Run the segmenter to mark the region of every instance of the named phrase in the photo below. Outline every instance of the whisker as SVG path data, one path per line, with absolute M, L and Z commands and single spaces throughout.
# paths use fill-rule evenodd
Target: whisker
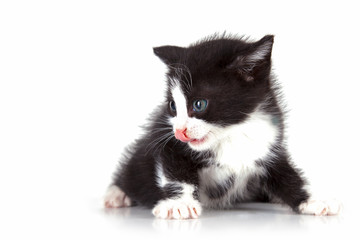
M 151 150 L 157 151 L 159 149 L 164 145 L 164 146 L 175 136 L 171 133 L 169 133 L 164 135 L 163 135 L 160 137 L 151 142 L 147 147 L 147 149 L 146 153 L 147 153 Z
M 162 145 L 162 149 L 164 150 L 166 145 L 173 137 L 174 136 L 171 136 L 167 138 Z M 160 146 L 161 148 L 161 145 Z
M 164 134 L 150 142 L 145 149 L 146 150 L 146 154 L 157 145 L 168 138 L 173 136 L 173 133 L 171 132 Z
M 163 151 L 166 145 L 173 137 L 173 135 L 170 136 L 168 136 L 161 141 L 160 140 L 159 144 L 157 144 L 155 149 L 153 150 L 156 151 L 157 151 L 162 148 Z
M 171 127 L 167 127 L 169 128 L 160 128 L 151 130 L 151 133 L 166 132 L 170 132 L 167 130 L 173 130 L 173 128 Z

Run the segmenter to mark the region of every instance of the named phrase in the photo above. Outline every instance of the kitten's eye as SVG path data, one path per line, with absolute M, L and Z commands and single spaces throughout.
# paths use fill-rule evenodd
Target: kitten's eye
M 195 100 L 193 103 L 193 110 L 196 112 L 201 112 L 205 110 L 207 106 L 207 100 Z
M 174 101 L 170 101 L 169 104 L 170 110 L 174 112 L 176 112 L 176 105 Z

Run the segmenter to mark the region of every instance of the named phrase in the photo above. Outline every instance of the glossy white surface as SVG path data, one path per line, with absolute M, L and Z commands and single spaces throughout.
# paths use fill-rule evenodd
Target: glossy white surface
M 67 0 L 57 1 L 35 0 L 0 1 L 0 239 L 52 239 L 157 239 L 191 239 L 200 238 L 225 240 L 280 239 L 351 239 L 359 239 L 359 141 L 360 131 L 359 96 L 360 16 L 357 1 L 201 1 L 109 1 Z M 150 210 L 135 208 L 104 211 L 101 200 L 123 149 L 141 132 L 138 126 L 144 124 L 146 117 L 163 98 L 165 66 L 153 55 L 152 47 L 167 44 L 185 46 L 207 35 L 225 31 L 258 39 L 267 34 L 275 34 L 273 57 L 275 73 L 281 82 L 290 112 L 288 121 L 289 149 L 297 166 L 303 169 L 316 194 L 339 198 L 344 204 L 344 214 L 333 217 L 320 217 L 296 215 L 281 207 L 257 204 L 226 211 L 205 211 L 199 220 L 154 220 Z
M 71 216 L 68 220 L 64 219 L 64 223 L 58 229 L 60 236 L 65 233 L 83 238 L 91 238 L 95 239 L 103 235 L 102 239 L 120 239 L 125 236 L 137 239 L 153 239 L 157 238 L 164 239 L 173 238 L 177 239 L 186 238 L 195 239 L 200 237 L 209 239 L 230 238 L 241 239 L 239 238 L 261 239 L 265 238 L 270 239 L 288 239 L 286 238 L 299 239 L 308 238 L 313 239 L 317 238 L 326 239 L 340 238 L 345 236 L 352 236 L 355 240 L 359 235 L 355 229 L 356 225 L 352 218 L 344 212 L 337 216 L 326 216 L 320 217 L 294 214 L 287 208 L 272 204 L 252 203 L 239 205 L 236 209 L 226 210 L 209 210 L 205 209 L 202 216 L 198 219 L 186 220 L 166 220 L 154 218 L 150 210 L 139 207 L 124 208 L 118 209 L 106 209 L 94 207 L 99 202 L 90 203 L 88 211 L 81 213 L 73 211 Z
M 205 209 L 202 216 L 198 219 L 186 220 L 166 220 L 154 218 L 150 210 L 139 207 L 135 207 L 115 209 L 104 209 L 101 205 L 101 200 L 93 198 L 89 200 L 77 198 L 73 199 L 60 197 L 54 201 L 55 205 L 51 205 L 51 199 L 44 199 L 36 204 L 13 206 L 1 209 L 2 217 L 2 229 L 0 233 L 1 239 L 24 239 L 28 238 L 45 239 L 122 239 L 126 238 L 135 239 L 167 239 L 171 238 L 180 239 L 195 239 L 199 238 L 214 239 L 224 238 L 235 239 L 249 238 L 254 239 L 289 239 L 302 239 L 306 238 L 311 239 L 338 239 L 348 235 L 355 239 L 360 236 L 357 230 L 358 224 L 358 208 L 351 212 L 345 210 L 339 216 L 325 216 L 319 217 L 293 214 L 289 209 L 278 205 L 257 203 L 243 204 L 234 209 L 228 210 L 211 210 Z

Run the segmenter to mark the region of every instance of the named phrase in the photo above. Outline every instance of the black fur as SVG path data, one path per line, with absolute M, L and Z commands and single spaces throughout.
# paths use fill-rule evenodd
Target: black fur
M 113 184 L 119 187 L 137 204 L 152 207 L 160 200 L 168 198 L 175 198 L 182 189 L 180 185 L 170 184 L 160 189 L 156 182 L 156 165 L 160 163 L 167 177 L 175 182 L 183 182 L 195 185 L 194 198 L 199 200 L 199 181 L 198 170 L 210 165 L 213 154 L 212 150 L 201 152 L 196 152 L 190 149 L 186 143 L 181 142 L 174 138 L 172 127 L 168 121 L 168 116 L 177 115 L 168 105 L 173 100 L 170 91 L 172 78 L 180 79 L 182 89 L 186 94 L 188 104 L 188 115 L 222 127 L 243 122 L 261 104 L 263 111 L 269 113 L 272 117 L 273 124 L 277 126 L 280 132 L 275 144 L 270 150 L 272 154 L 265 159 L 258 159 L 257 164 L 265 169 L 267 173 L 263 176 L 250 178 L 247 183 L 248 196 L 234 201 L 245 199 L 267 201 L 280 201 L 290 206 L 294 211 L 298 211 L 298 206 L 310 197 L 304 189 L 305 181 L 301 176 L 300 171 L 292 166 L 284 142 L 284 115 L 279 103 L 278 88 L 275 81 L 271 76 L 271 49 L 274 37 L 269 35 L 256 42 L 249 42 L 237 37 L 225 36 L 214 36 L 203 40 L 187 48 L 168 46 L 154 48 L 154 53 L 170 68 L 167 74 L 168 80 L 168 87 L 165 101 L 154 113 L 145 129 L 145 134 L 128 151 L 114 177 Z M 210 198 L 220 198 L 234 185 L 234 179 L 230 177 L 225 183 L 215 189 L 207 189 Z M 194 111 L 191 103 L 199 98 L 208 100 L 208 110 L 199 113 Z M 262 54 L 261 60 L 255 61 L 249 56 Z M 269 51 L 259 52 L 263 47 Z

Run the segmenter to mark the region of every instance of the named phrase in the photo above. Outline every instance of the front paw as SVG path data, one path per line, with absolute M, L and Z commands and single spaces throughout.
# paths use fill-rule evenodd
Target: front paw
M 167 200 L 163 200 L 159 201 L 152 211 L 155 217 L 163 219 L 195 219 L 199 217 L 201 213 L 202 209 L 200 204 L 199 201 L 193 199 L 189 200 L 177 199 L 165 199 Z
M 341 209 L 341 204 L 339 201 L 335 200 L 322 201 L 320 200 L 310 200 L 306 202 L 299 205 L 299 209 L 300 213 L 305 214 L 320 216 L 329 215 L 336 215 L 340 213 Z

